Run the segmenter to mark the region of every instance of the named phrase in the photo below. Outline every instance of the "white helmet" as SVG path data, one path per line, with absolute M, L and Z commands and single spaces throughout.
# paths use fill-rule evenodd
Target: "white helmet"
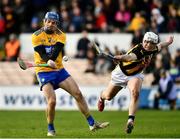
M 149 41 L 154 43 L 157 44 L 159 40 L 158 35 L 154 34 L 156 33 L 150 32 L 146 32 L 143 38 L 143 43 L 145 41 Z

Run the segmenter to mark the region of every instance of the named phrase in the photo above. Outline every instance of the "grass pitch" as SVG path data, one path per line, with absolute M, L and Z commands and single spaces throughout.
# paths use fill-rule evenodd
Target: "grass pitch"
M 96 111 L 92 111 L 92 114 L 97 121 L 109 121 L 111 125 L 107 128 L 93 133 L 89 131 L 88 125 L 85 119 L 79 111 L 57 111 L 56 113 L 55 124 L 57 135 L 55 138 L 176 138 L 180 137 L 180 111 L 166 111 L 144 110 L 139 110 L 137 113 L 135 123 L 135 127 L 132 134 L 127 135 L 124 131 L 127 119 L 128 111 L 106 111 L 101 113 Z M 46 119 L 44 111 L 0 111 L 0 138 L 46 138 L 47 130 Z

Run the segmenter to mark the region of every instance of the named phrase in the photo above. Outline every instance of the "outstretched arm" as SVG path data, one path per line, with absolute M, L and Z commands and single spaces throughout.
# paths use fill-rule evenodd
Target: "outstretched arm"
M 172 45 L 173 39 L 174 41 L 174 36 L 169 36 L 166 40 L 165 42 L 160 42 L 157 46 L 159 51 L 164 47 L 168 47 L 171 43 Z
M 128 55 L 127 54 L 114 56 L 114 58 L 117 60 L 114 62 L 118 62 L 117 63 L 121 61 L 126 61 L 124 62 L 132 61 L 137 59 L 137 56 L 133 53 L 132 53 Z

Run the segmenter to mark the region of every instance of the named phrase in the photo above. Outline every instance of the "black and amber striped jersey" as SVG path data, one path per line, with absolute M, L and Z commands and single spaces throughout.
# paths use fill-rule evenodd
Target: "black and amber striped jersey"
M 57 69 L 59 69 L 63 68 L 62 59 L 62 50 L 65 45 L 66 37 L 65 33 L 59 30 L 55 32 L 52 34 L 47 34 L 42 27 L 41 29 L 37 31 L 32 34 L 32 42 L 34 50 L 34 58 L 35 64 L 45 64 L 50 59 L 56 62 Z M 43 72 L 52 71 L 56 69 L 54 69 L 46 67 L 36 67 L 35 69 L 36 73 L 41 72 Z
M 150 64 L 152 56 L 158 52 L 158 47 L 156 47 L 156 49 L 152 51 L 147 51 L 143 48 L 142 44 L 137 44 L 136 46 L 131 49 L 126 53 L 127 55 L 133 53 L 137 56 L 137 59 L 133 61 L 127 62 L 121 61 L 119 65 L 123 73 L 128 76 L 134 75 L 138 73 L 140 73 Z

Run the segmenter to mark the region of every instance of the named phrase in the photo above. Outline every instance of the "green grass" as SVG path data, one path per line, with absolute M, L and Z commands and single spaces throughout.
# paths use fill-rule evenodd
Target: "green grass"
M 57 134 L 56 138 L 176 138 L 180 137 L 180 111 L 165 111 L 143 110 L 138 110 L 136 117 L 135 127 L 132 134 L 128 135 L 123 131 L 125 127 L 127 119 L 127 111 L 106 111 L 101 113 L 96 111 L 92 111 L 92 115 L 99 121 L 110 121 L 110 126 L 104 130 L 100 130 L 94 133 L 90 132 L 86 121 L 84 117 L 82 116 L 80 112 L 76 111 L 56 111 L 55 125 Z M 45 112 L 43 111 L 0 111 L 0 137 L 3 138 L 46 138 L 47 127 L 46 123 Z

